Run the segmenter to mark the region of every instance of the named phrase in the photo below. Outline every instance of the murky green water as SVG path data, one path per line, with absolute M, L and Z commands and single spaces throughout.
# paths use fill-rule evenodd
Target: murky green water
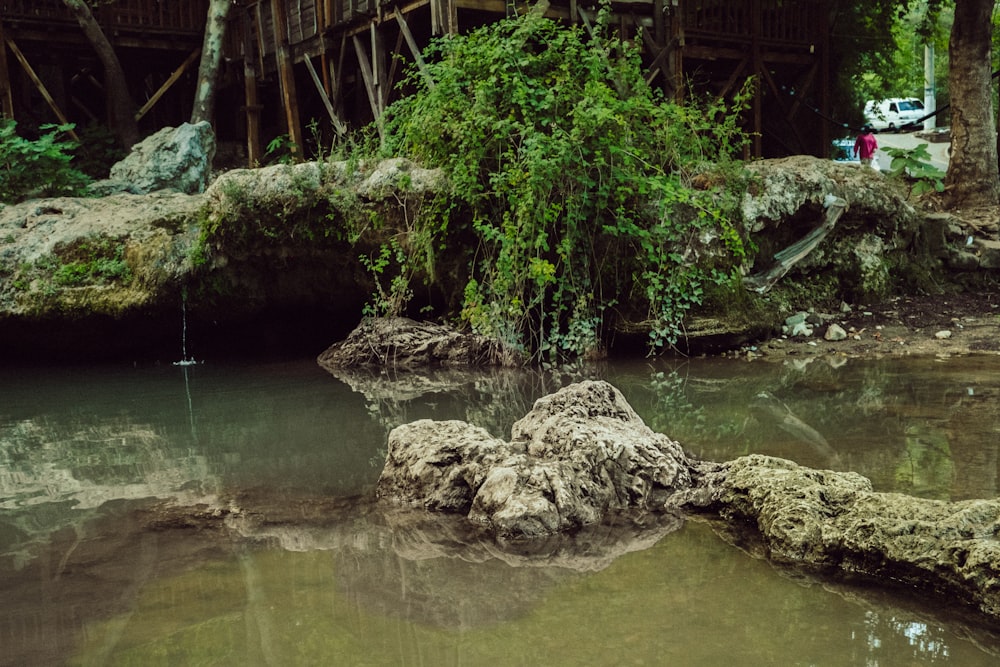
M 485 541 L 448 516 L 385 514 L 367 500 L 381 467 L 386 433 L 396 424 L 423 417 L 467 419 L 501 435 L 540 396 L 576 378 L 509 372 L 394 377 L 360 374 L 335 378 L 308 360 L 299 363 L 70 369 L 6 369 L 0 377 L 0 665 L 64 664 L 203 665 L 661 665 L 986 665 L 1000 662 L 999 635 L 933 603 L 863 584 L 825 583 L 777 569 L 724 543 L 706 523 L 671 517 L 628 519 L 534 546 L 530 553 Z M 879 488 L 938 498 L 995 497 L 1000 441 L 1000 358 L 958 358 L 946 360 L 770 364 L 715 360 L 607 365 L 591 372 L 616 384 L 651 427 L 680 441 L 695 455 L 721 460 L 756 451 L 791 458 L 807 465 L 859 471 Z M 238 518 L 217 516 L 233 505 L 242 510 Z

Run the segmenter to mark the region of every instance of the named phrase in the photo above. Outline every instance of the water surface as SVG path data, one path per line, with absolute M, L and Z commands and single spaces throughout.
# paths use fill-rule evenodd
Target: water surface
M 26 368 L 0 372 L 0 664 L 476 665 L 541 664 L 830 665 L 997 664 L 1000 640 L 939 602 L 864 584 L 821 582 L 753 558 L 720 539 L 708 523 L 673 517 L 625 517 L 574 536 L 525 547 L 496 545 L 450 517 L 383 513 L 369 501 L 384 455 L 386 433 L 397 424 L 423 417 L 466 419 L 503 436 L 536 398 L 578 378 L 519 372 L 332 375 L 307 360 L 292 363 L 52 369 Z M 617 385 L 648 424 L 702 457 L 723 460 L 753 452 L 783 456 L 811 466 L 858 471 L 880 488 L 940 499 L 997 496 L 1000 359 L 974 358 L 773 364 L 715 360 L 614 363 L 587 371 Z

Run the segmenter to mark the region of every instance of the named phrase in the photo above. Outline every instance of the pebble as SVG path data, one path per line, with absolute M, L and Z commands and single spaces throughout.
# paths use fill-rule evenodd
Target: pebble
M 934 334 L 935 338 L 942 340 L 951 338 L 953 333 L 949 330 L 941 330 Z

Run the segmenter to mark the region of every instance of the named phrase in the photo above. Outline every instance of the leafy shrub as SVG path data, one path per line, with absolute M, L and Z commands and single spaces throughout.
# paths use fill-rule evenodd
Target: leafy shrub
M 928 150 L 928 144 L 922 143 L 911 149 L 890 147 L 882 149 L 891 157 L 889 174 L 894 177 L 908 179 L 911 183 L 911 194 L 918 195 L 930 192 L 943 192 L 946 172 L 936 167 L 930 162 L 931 156 Z
M 17 202 L 32 196 L 78 195 L 91 180 L 70 164 L 73 158 L 72 151 L 77 147 L 74 142 L 62 140 L 58 137 L 73 127 L 72 125 L 42 125 L 42 135 L 36 140 L 27 140 L 16 133 L 16 122 L 8 119 L 0 119 L 0 202 Z
M 386 153 L 408 155 L 447 172 L 458 207 L 438 207 L 439 217 L 423 216 L 426 246 L 413 251 L 425 256 L 466 251 L 468 267 L 462 316 L 479 333 L 501 337 L 550 361 L 584 354 L 598 346 L 611 309 L 635 314 L 651 327 L 653 347 L 674 344 L 682 334 L 683 315 L 701 300 L 706 282 L 730 283 L 730 267 L 744 252 L 735 206 L 737 192 L 690 188 L 690 178 L 714 165 L 723 164 L 746 143 L 736 115 L 722 104 L 670 103 L 646 84 L 637 50 L 616 38 L 587 39 L 582 31 L 530 14 L 436 41 L 428 48 L 426 74 L 412 70 L 405 83 L 417 92 L 389 107 L 384 128 Z M 723 239 L 729 256 L 708 258 L 705 239 Z

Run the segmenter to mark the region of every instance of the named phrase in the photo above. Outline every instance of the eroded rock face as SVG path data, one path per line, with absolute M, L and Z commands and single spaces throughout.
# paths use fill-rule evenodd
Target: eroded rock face
M 498 342 L 479 335 L 460 332 L 447 325 L 416 321 L 402 317 L 366 318 L 343 340 L 332 345 L 316 359 L 323 368 L 332 369 L 372 366 L 399 368 L 414 368 L 438 365 L 445 366 L 479 366 L 492 365 L 509 366 L 520 365 L 523 360 L 519 354 Z
M 615 388 L 604 381 L 584 381 L 538 400 L 532 410 L 512 427 L 512 440 L 507 443 L 463 422 L 436 422 L 424 420 L 397 427 L 390 433 L 387 460 L 378 487 L 378 497 L 436 509 L 460 512 L 502 537 L 537 537 L 596 523 L 611 511 L 634 509 L 664 512 L 708 500 L 696 483 L 702 474 L 716 466 L 689 461 L 678 443 L 649 429 Z
M 991 499 L 956 502 L 935 501 L 902 495 L 873 492 L 870 482 L 859 474 L 812 470 L 786 460 L 756 455 L 738 459 L 728 464 L 717 492 L 715 507 L 731 527 L 747 526 L 759 532 L 767 556 L 777 562 L 839 569 L 946 595 L 950 599 L 969 604 L 990 617 L 1000 617 L 1000 502 Z

